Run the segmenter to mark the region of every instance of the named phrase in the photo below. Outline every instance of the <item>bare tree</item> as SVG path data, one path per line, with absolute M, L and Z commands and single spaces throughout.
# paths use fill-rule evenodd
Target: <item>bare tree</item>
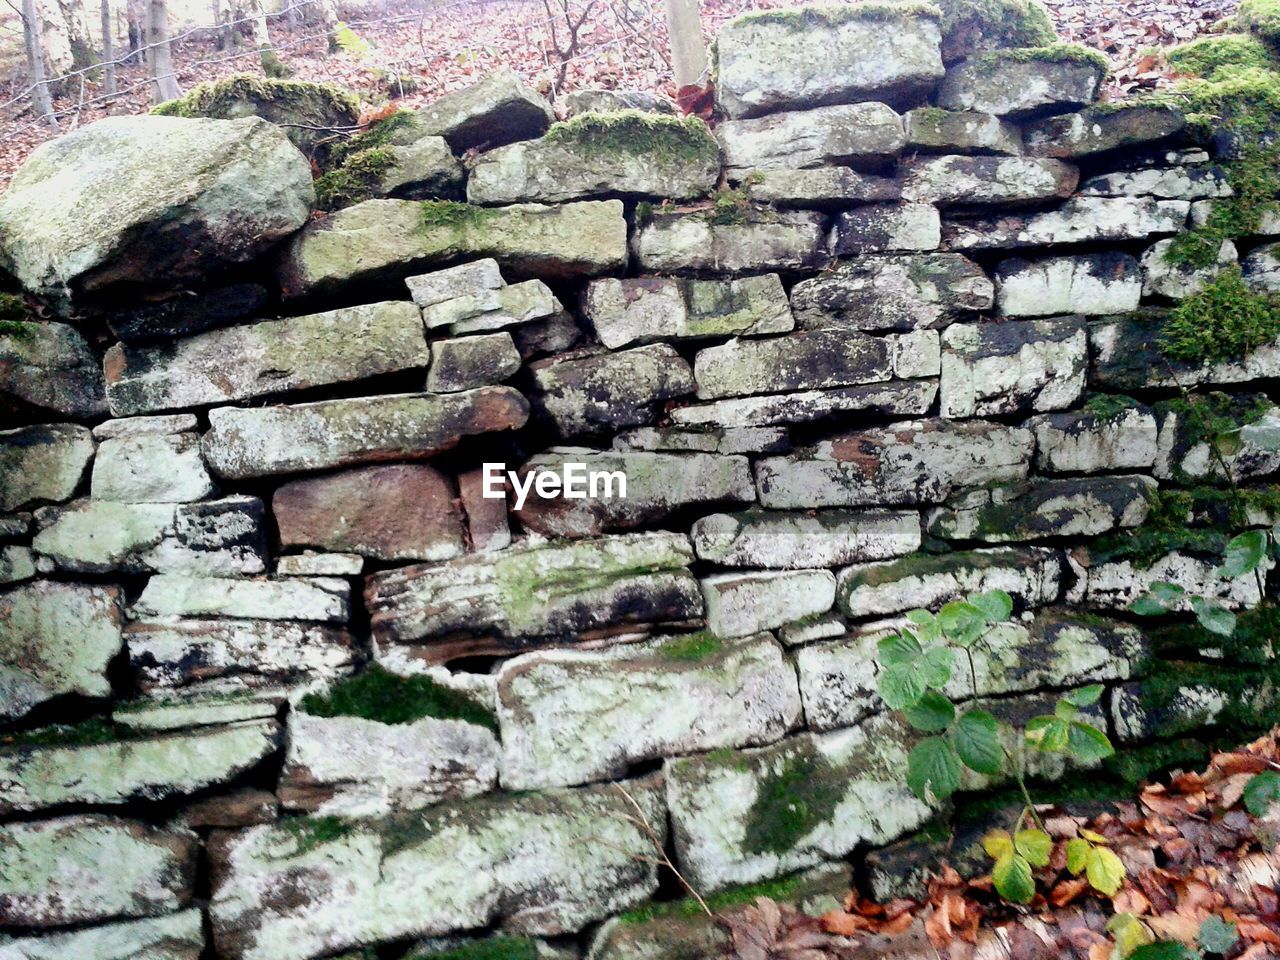
M 58 122 L 52 106 L 51 97 L 46 81 L 35 0 L 22 0 L 22 15 L 24 30 L 24 35 L 29 71 L 33 88 L 33 102 L 36 110 L 54 130 L 58 130 Z
M 702 86 L 707 68 L 706 51 L 702 36 L 698 0 L 666 0 L 665 6 L 674 77 L 677 89 L 692 85 Z
M 150 48 L 148 52 L 149 74 L 152 81 L 153 102 L 158 104 L 181 96 L 181 89 L 177 81 L 172 62 L 172 54 L 168 30 L 167 0 L 147 0 L 147 37 Z
M 110 0 L 101 0 L 100 7 L 104 69 L 105 93 L 109 96 L 114 96 L 117 92 L 116 66 L 114 60 L 113 22 L 111 14 Z

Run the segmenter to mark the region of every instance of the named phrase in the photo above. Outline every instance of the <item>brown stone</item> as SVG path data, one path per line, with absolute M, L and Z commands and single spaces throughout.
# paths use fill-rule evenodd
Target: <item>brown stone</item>
M 381 560 L 445 560 L 464 553 L 461 517 L 449 481 L 434 468 L 421 464 L 392 464 L 356 469 L 287 483 L 276 491 L 272 503 L 283 546 L 356 553 Z
M 484 478 L 482 470 L 475 470 L 459 475 L 458 480 L 460 499 L 466 518 L 471 549 L 478 552 L 490 552 L 503 549 L 511 544 L 511 537 L 506 498 L 487 498 L 483 496 Z M 500 487 L 505 491 L 507 487 L 505 478 Z
M 206 828 L 236 828 L 272 822 L 278 814 L 279 802 L 274 793 L 256 788 L 244 788 L 231 793 L 215 796 L 194 802 L 182 810 L 177 819 L 182 825 L 195 829 Z

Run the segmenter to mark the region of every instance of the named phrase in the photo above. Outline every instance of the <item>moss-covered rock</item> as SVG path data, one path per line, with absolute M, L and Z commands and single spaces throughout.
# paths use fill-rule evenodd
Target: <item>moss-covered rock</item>
M 1057 35 L 1047 9 L 1040 0 L 933 0 L 942 13 L 941 27 L 942 33 L 941 51 L 944 62 L 949 64 L 977 54 L 1002 48 L 1044 47 L 1055 43 Z
M 356 95 L 334 85 L 297 80 L 273 79 L 245 72 L 198 84 L 181 97 L 158 105 L 150 111 L 156 115 L 191 118 L 234 119 L 255 115 L 280 126 L 293 143 L 310 156 L 322 161 L 332 142 L 336 141 L 344 128 L 354 127 L 359 120 L 360 105 Z
M 948 71 L 938 91 L 937 105 L 950 110 L 973 110 L 1021 119 L 1060 113 L 1089 105 L 1098 98 L 1109 63 L 1104 55 L 1087 47 L 1071 44 L 1054 44 L 1049 46 L 994 51 L 971 57 Z
M 1280 45 L 1280 4 L 1275 0 L 1243 0 L 1237 9 L 1236 24 L 1240 27 L 1249 30 L 1274 47 Z

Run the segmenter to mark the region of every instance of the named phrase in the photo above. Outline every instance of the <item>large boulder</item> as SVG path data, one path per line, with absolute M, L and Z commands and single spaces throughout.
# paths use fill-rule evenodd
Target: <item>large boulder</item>
M 0 200 L 0 266 L 14 274 L 28 290 L 49 300 L 59 312 L 110 287 L 125 285 L 176 288 L 220 265 L 251 260 L 305 223 L 315 197 L 307 161 L 280 129 L 256 118 L 228 121 L 145 116 L 107 118 L 38 148 L 21 167 Z
M 716 92 L 719 109 L 730 118 L 752 117 L 775 111 L 868 100 L 903 100 L 926 94 L 944 74 L 939 48 L 941 37 L 937 9 L 921 4 L 887 2 L 867 5 L 807 6 L 796 9 L 763 11 L 742 16 L 722 27 L 715 44 L 718 69 Z

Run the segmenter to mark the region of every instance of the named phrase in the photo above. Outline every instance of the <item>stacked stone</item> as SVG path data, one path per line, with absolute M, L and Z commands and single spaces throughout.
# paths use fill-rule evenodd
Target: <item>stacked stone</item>
M 427 957 L 474 936 L 533 937 L 547 954 L 618 960 L 716 950 L 718 931 L 681 920 L 610 921 L 656 894 L 655 839 L 704 893 L 789 876 L 795 900 L 847 888 L 854 851 L 895 841 L 940 813 L 905 788 L 905 758 L 917 736 L 876 695 L 875 645 L 911 610 L 998 588 L 1014 597 L 1018 618 L 997 630 L 950 693 L 1015 721 L 1050 710 L 1059 692 L 1097 682 L 1111 689 L 1093 718 L 1124 743 L 1193 730 L 1225 709 L 1221 694 L 1193 684 L 1156 709 L 1144 699 L 1140 673 L 1152 646 L 1123 611 L 1154 580 L 1172 580 L 1244 610 L 1261 599 L 1254 578 L 1222 579 L 1212 553 L 1182 545 L 1140 558 L 1122 548 L 1166 490 L 1222 482 L 1203 432 L 1169 387 L 1241 385 L 1280 376 L 1280 343 L 1225 364 L 1165 364 L 1153 342 L 1160 311 L 1238 260 L 1252 284 L 1280 285 L 1272 247 L 1224 248 L 1219 267 L 1192 273 L 1165 265 L 1163 248 L 1232 189 L 1207 153 L 1182 144 L 1183 117 L 1165 107 L 1096 105 L 1105 66 L 1075 48 L 955 50 L 930 6 L 879 4 L 745 15 L 718 37 L 717 128 L 663 114 L 642 98 L 577 97 L 569 123 L 507 74 L 446 98 L 397 131 L 378 197 L 313 219 L 309 167 L 280 130 L 258 119 L 113 118 L 39 150 L 0 199 L 0 263 L 59 319 L 0 323 L 0 395 L 10 428 L 0 438 L 0 827 L 0 957 L 297 960 L 371 947 Z M 626 497 L 490 496 L 484 464 L 507 460 L 517 480 L 570 463 L 626 475 Z M 1264 437 L 1280 416 L 1258 388 L 1217 400 L 1220 416 L 1244 424 L 1231 469 L 1252 484 L 1280 469 Z M 357 685 L 373 678 L 405 701 L 352 706 Z M 1060 777 L 1065 765 L 1045 757 L 1033 772 Z

